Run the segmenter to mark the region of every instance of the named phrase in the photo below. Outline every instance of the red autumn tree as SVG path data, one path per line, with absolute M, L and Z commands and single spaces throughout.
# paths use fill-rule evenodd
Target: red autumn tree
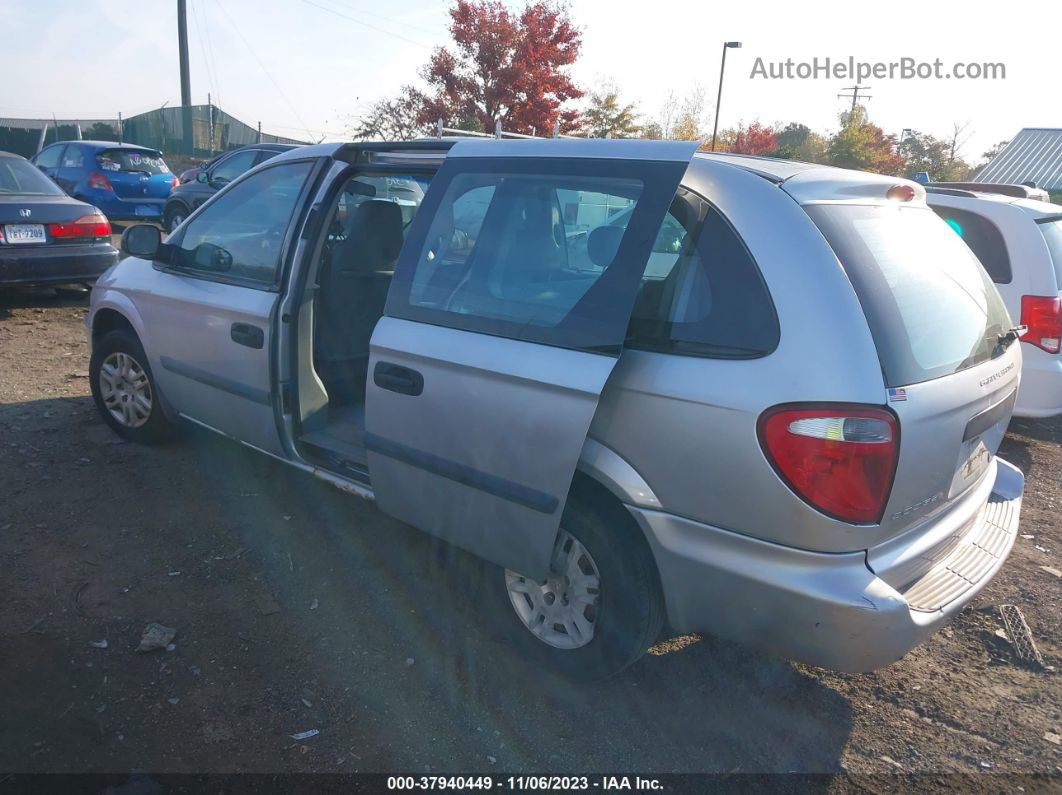
M 757 121 L 747 126 L 740 124 L 736 132 L 733 141 L 728 150 L 729 152 L 753 155 L 766 155 L 776 152 L 778 148 L 778 142 L 773 130 Z
M 450 31 L 455 47 L 437 49 L 421 73 L 429 87 L 418 114 L 418 123 L 428 128 L 441 118 L 447 125 L 492 132 L 497 119 L 507 131 L 546 135 L 558 120 L 564 132 L 575 128 L 579 112 L 563 108 L 564 104 L 583 95 L 570 78 L 566 68 L 576 61 L 581 47 L 581 35 L 564 9 L 550 0 L 529 0 L 521 12 L 513 14 L 501 0 L 458 0 L 450 11 Z

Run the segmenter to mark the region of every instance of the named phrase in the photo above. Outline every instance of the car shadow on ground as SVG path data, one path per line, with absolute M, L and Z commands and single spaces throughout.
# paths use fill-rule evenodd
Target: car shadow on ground
M 798 666 L 716 639 L 685 636 L 660 645 L 626 671 L 605 683 L 578 684 L 553 676 L 517 654 L 496 622 L 500 605 L 485 604 L 467 584 L 484 575 L 482 563 L 380 513 L 369 503 L 204 431 L 187 431 L 173 444 L 155 449 L 122 443 L 95 418 L 88 398 L 61 398 L 0 406 L 0 432 L 35 461 L 0 463 L 0 481 L 12 486 L 6 515 L 27 572 L 35 572 L 33 547 L 50 545 L 48 578 L 15 577 L 18 588 L 41 589 L 14 599 L 20 633 L 53 594 L 55 580 L 75 585 L 78 615 L 70 616 L 69 647 L 56 646 L 58 631 L 41 624 L 40 654 L 92 659 L 122 698 L 53 705 L 67 723 L 36 705 L 37 733 L 21 737 L 0 727 L 0 757 L 33 751 L 21 746 L 43 739 L 55 759 L 64 741 L 79 744 L 86 759 L 106 759 L 109 769 L 292 770 L 312 759 L 316 771 L 360 771 L 653 772 L 837 772 L 852 726 L 852 708 L 844 697 Z M 149 619 L 178 627 L 178 649 L 155 664 L 131 652 L 129 638 Z M 29 703 L 54 691 L 54 676 L 37 676 L 30 658 L 3 702 Z M 316 727 L 312 757 L 295 754 L 288 733 Z M 42 471 L 61 486 L 44 501 L 34 478 Z M 63 728 L 73 718 L 94 727 L 76 736 Z M 92 649 L 89 640 L 111 636 L 113 652 Z M 39 644 L 31 633 L 19 649 L 31 658 Z M 170 693 L 181 696 L 179 710 L 163 703 Z M 169 717 L 160 724 L 153 711 L 159 701 Z M 151 741 L 138 737 L 140 722 Z
M 11 316 L 11 310 L 16 309 L 51 308 L 58 307 L 87 307 L 90 294 L 90 288 L 75 284 L 58 287 L 0 287 L 0 321 Z
M 1037 419 L 1013 418 L 1008 428 L 1008 433 L 1026 436 L 1041 441 L 1047 442 L 1062 443 L 1062 414 L 1053 418 Z

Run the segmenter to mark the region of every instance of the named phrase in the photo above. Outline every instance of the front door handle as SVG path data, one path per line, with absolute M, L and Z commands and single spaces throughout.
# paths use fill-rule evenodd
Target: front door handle
M 422 374 L 416 370 L 392 363 L 382 361 L 378 361 L 374 367 L 373 376 L 374 383 L 380 388 L 390 391 L 411 396 L 418 396 L 423 392 L 424 382 Z
M 259 327 L 243 323 L 235 323 L 231 325 L 230 335 L 232 340 L 241 345 L 256 349 L 262 349 L 264 346 L 264 331 Z

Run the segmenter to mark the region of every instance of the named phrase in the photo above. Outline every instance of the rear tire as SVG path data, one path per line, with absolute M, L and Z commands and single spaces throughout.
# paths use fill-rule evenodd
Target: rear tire
M 551 570 L 544 585 L 511 571 L 491 565 L 484 593 L 506 636 L 533 664 L 552 669 L 575 681 L 596 681 L 616 675 L 637 660 L 657 640 L 663 628 L 665 608 L 654 559 L 638 527 L 619 505 L 592 507 L 578 500 L 570 500 L 564 511 Z
M 89 369 L 91 391 L 97 409 L 106 423 L 122 438 L 142 444 L 157 444 L 167 441 L 172 435 L 173 427 L 163 411 L 161 398 L 141 344 L 133 332 L 124 328 L 108 332 L 94 344 Z

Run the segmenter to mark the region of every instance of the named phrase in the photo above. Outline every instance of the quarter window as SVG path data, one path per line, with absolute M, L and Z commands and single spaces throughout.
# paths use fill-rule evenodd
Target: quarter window
M 949 207 L 933 206 L 933 211 L 945 221 L 964 241 L 977 257 L 994 283 L 1005 284 L 1012 282 L 1012 272 L 1003 236 L 997 227 L 988 219 L 974 213 Z
M 719 211 L 692 194 L 680 191 L 656 238 L 631 319 L 627 347 L 716 358 L 753 358 L 771 353 L 779 342 L 779 325 L 770 295 L 752 258 L 739 237 Z
M 271 287 L 276 281 L 285 238 L 300 195 L 312 168 L 312 162 L 302 161 L 275 166 L 253 175 L 220 195 L 187 223 L 185 230 L 171 257 L 173 267 Z

